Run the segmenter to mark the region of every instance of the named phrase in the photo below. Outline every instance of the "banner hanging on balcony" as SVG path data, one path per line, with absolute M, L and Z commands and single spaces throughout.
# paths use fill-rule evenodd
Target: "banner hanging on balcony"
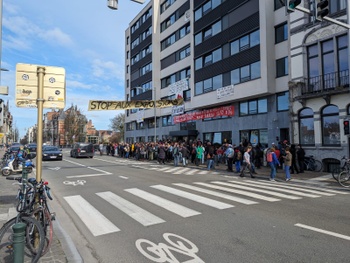
M 183 122 L 191 121 L 200 120 L 208 118 L 212 118 L 226 116 L 233 116 L 234 114 L 234 106 L 226 106 L 222 107 L 216 108 L 205 110 L 197 112 L 189 113 L 173 117 L 173 121 L 175 124 Z
M 157 107 L 155 108 L 161 108 L 177 106 L 183 104 L 184 101 L 182 97 L 178 99 L 170 100 L 156 100 L 158 101 L 148 100 L 126 101 L 116 101 L 94 100 L 90 100 L 89 102 L 88 111 L 110 110 L 118 110 L 135 109 L 142 108 L 144 109 Z

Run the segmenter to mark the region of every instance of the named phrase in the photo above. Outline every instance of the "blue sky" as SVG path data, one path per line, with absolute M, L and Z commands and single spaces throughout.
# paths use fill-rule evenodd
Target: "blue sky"
M 1 72 L 1 86 L 9 86 L 9 96 L 0 95 L 5 101 L 9 101 L 10 111 L 14 118 L 14 125 L 18 128 L 21 138 L 25 134 L 27 129 L 37 123 L 37 109 L 17 108 L 15 104 L 15 88 L 16 64 L 20 63 L 62 67 L 66 69 L 66 109 L 73 104 L 78 106 L 87 117 L 95 125 L 96 129 L 109 129 L 110 120 L 121 112 L 107 111 L 87 111 L 88 101 L 93 99 L 110 100 L 124 100 L 124 87 L 125 31 L 132 19 L 144 8 L 148 1 L 143 4 L 136 3 L 129 0 L 119 0 L 118 11 L 107 8 L 107 0 L 60 0 L 56 1 L 38 0 L 3 0 L 1 67 L 10 70 Z

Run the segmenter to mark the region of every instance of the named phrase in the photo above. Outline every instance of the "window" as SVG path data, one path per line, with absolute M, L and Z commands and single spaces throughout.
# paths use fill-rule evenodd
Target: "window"
M 277 10 L 284 6 L 280 0 L 274 0 L 274 4 L 275 10 Z
M 201 43 L 202 43 L 202 32 L 201 32 L 195 35 L 195 37 L 194 42 L 195 40 L 195 45 L 197 45 Z
M 321 111 L 322 127 L 322 142 L 324 146 L 340 146 L 340 135 L 339 114 L 339 110 L 337 106 L 333 105 L 328 105 Z
M 305 145 L 315 145 L 315 138 L 314 117 L 314 112 L 309 108 L 303 108 L 299 113 L 299 140 L 300 144 Z
M 206 66 L 212 63 L 212 54 L 211 53 L 207 55 L 204 57 L 204 66 Z
M 220 48 L 218 49 L 213 51 L 212 56 L 212 62 L 214 63 L 221 60 L 222 58 L 222 49 Z
M 288 57 L 286 57 L 276 60 L 276 78 L 288 75 Z
M 245 66 L 231 71 L 231 84 L 236 84 L 252 80 L 260 77 L 260 61 L 259 61 L 249 65 Z
M 175 2 L 177 1 L 175 0 L 167 0 L 162 4 L 161 5 L 161 13 L 162 13 L 166 10 Z
M 195 95 L 201 95 L 199 94 L 210 92 L 217 89 L 222 87 L 222 76 L 221 74 L 211 78 L 195 83 Z
M 203 67 L 202 58 L 201 56 L 200 58 L 196 59 L 195 62 L 195 70 L 201 69 Z
M 242 102 L 240 104 L 240 111 L 239 115 L 242 116 L 249 115 L 253 115 L 263 113 L 267 113 L 267 99 L 265 98 L 260 98 L 262 99 L 253 100 Z
M 162 126 L 164 127 L 168 126 L 172 126 L 173 125 L 172 116 L 170 115 L 168 116 L 163 116 L 162 119 Z
M 284 41 L 288 39 L 288 28 L 287 23 L 285 23 L 281 25 L 275 27 L 275 42 L 276 44 Z
M 347 35 L 342 36 L 338 37 L 337 41 L 338 57 L 339 80 L 340 87 L 341 86 L 349 85 L 349 79 L 348 74 L 349 64 L 348 60 L 349 58 L 347 54 L 348 54 L 348 39 Z
M 282 92 L 284 93 L 277 94 L 277 111 L 287 111 L 289 108 L 289 92 Z
M 230 45 L 230 51 L 231 55 L 233 55 L 250 48 L 252 47 L 260 44 L 260 30 L 257 30 L 253 32 L 238 39 L 231 42 Z
M 212 10 L 220 5 L 226 0 L 211 0 L 206 2 L 196 10 L 195 11 L 195 21 L 196 21 L 202 18 L 202 16 L 206 15 L 208 13 Z
M 335 71 L 334 56 L 333 39 L 321 43 L 323 44 L 322 45 L 322 62 L 323 82 L 323 87 L 324 89 L 335 88 L 335 77 L 334 73 Z

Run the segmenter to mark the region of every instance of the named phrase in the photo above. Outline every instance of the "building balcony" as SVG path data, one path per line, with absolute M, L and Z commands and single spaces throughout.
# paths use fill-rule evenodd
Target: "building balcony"
M 349 93 L 350 89 L 349 86 L 350 79 L 349 78 L 349 70 L 345 70 L 343 71 L 330 73 L 310 78 L 304 78 L 304 82 L 290 83 L 290 88 L 296 88 L 294 100 L 296 100 L 302 103 L 307 99 L 320 97 L 326 100 L 329 105 L 330 97 L 333 95 L 345 93 Z

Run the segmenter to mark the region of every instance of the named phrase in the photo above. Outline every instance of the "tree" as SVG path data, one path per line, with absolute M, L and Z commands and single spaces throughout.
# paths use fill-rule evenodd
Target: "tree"
M 110 128 L 115 132 L 120 134 L 120 138 L 123 139 L 124 137 L 124 133 L 125 117 L 125 113 L 119 113 L 117 116 L 112 119 L 110 119 L 111 123 Z
M 66 115 L 64 122 L 65 129 L 66 133 L 66 138 L 69 144 L 73 144 L 75 142 L 85 142 L 86 136 L 85 126 L 87 122 L 87 120 L 86 116 L 81 114 L 81 112 L 77 107 L 72 105 L 65 113 Z

